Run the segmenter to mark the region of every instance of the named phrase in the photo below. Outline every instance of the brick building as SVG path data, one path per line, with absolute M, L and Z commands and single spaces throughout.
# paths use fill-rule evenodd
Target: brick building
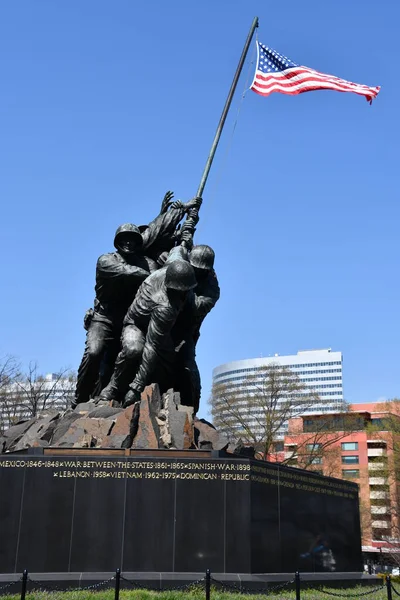
M 349 413 L 307 415 L 290 419 L 284 441 L 284 458 L 291 459 L 292 466 L 306 467 L 324 475 L 350 479 L 359 484 L 360 492 L 360 510 L 363 538 L 363 550 L 367 557 L 378 563 L 377 555 L 390 554 L 398 557 L 400 550 L 400 535 L 399 502 L 400 482 L 399 478 L 400 416 L 396 403 L 389 404 L 377 403 L 351 405 Z

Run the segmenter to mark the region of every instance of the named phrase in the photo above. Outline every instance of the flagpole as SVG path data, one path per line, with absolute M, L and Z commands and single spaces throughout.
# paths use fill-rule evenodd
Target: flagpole
M 236 88 L 248 51 L 251 42 L 256 28 L 258 27 L 258 17 L 254 17 L 253 21 L 244 46 L 227 98 L 222 113 L 215 135 L 207 160 L 202 176 L 197 192 L 196 196 L 201 198 L 203 193 L 209 173 L 226 119 Z
M 228 95 L 221 115 L 215 135 L 200 182 L 197 192 L 196 197 L 201 198 L 204 190 L 209 173 L 216 151 L 226 119 L 237 85 L 247 54 L 251 42 L 256 28 L 258 27 L 258 17 L 254 17 L 253 21 L 244 46 Z M 199 219 L 198 212 L 199 208 L 191 208 L 188 213 L 185 221 L 181 229 L 181 237 L 184 232 L 189 232 L 192 239 Z M 182 241 L 181 244 L 186 247 L 187 245 L 186 241 Z

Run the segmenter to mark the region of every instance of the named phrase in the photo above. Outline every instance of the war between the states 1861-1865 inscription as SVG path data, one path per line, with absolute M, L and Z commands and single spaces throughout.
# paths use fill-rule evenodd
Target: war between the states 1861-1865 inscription
M 86 452 L 52 455 L 50 448 L 43 455 L 25 454 L 10 454 L 0 456 L 0 538 L 7 541 L 0 548 L 0 573 L 20 572 L 24 569 L 34 572 L 112 571 L 119 566 L 125 571 L 143 572 L 202 572 L 207 568 L 220 573 L 252 573 L 308 571 L 358 571 L 361 567 L 361 549 L 357 486 L 350 482 L 318 476 L 308 472 L 247 459 L 213 458 L 206 452 L 204 458 L 174 457 L 168 452 L 168 457 L 116 456 Z

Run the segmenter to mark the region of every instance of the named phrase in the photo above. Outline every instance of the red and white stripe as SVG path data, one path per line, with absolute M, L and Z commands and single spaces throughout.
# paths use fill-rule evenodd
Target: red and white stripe
M 378 94 L 381 86 L 371 87 L 351 82 L 339 78 L 332 75 L 325 74 L 303 66 L 289 67 L 283 71 L 265 73 L 257 69 L 251 89 L 255 92 L 263 96 L 267 96 L 274 92 L 278 92 L 290 95 L 295 95 L 312 90 L 327 89 L 342 92 L 352 92 L 364 96 L 370 103 Z

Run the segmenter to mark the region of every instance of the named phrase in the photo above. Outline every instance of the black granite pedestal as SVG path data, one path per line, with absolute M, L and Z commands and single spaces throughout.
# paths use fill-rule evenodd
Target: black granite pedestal
M 362 566 L 357 484 L 316 475 L 309 472 L 212 452 L 62 450 L 49 449 L 0 456 L 0 573 L 19 573 L 26 569 L 35 573 L 111 572 L 120 566 L 124 572 L 203 573 L 207 568 L 216 573 L 291 573 L 298 571 L 334 573 L 361 571 Z

